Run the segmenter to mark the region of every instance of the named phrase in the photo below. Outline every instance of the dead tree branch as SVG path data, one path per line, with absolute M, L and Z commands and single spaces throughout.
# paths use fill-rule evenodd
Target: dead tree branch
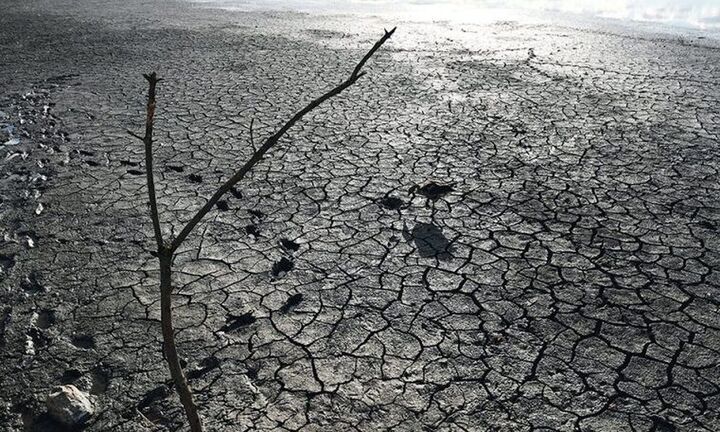
M 142 137 L 128 130 L 129 134 L 143 142 L 145 149 L 146 175 L 151 216 L 156 241 L 159 254 L 164 245 L 159 219 L 154 181 L 152 144 L 153 142 L 154 117 L 156 105 L 156 85 L 161 79 L 157 77 L 156 72 L 149 74 L 143 74 L 144 78 L 148 81 L 149 85 L 148 92 L 148 99 L 146 109 L 146 114 L 145 135 Z
M 316 99 L 312 101 L 289 120 L 274 134 L 268 138 L 260 148 L 256 150 L 247 162 L 228 180 L 215 192 L 207 202 L 184 227 L 176 238 L 171 242 L 170 249 L 173 253 L 182 243 L 197 225 L 222 197 L 226 193 L 242 179 L 284 135 L 290 128 L 307 114 L 329 99 L 339 94 L 349 87 L 356 83 L 358 79 L 366 74 L 361 69 L 373 54 L 392 36 L 396 28 L 386 32 L 382 37 L 359 62 L 349 77 L 343 82 Z
M 161 323 L 163 338 L 163 345 L 165 356 L 172 377 L 189 421 L 192 432 L 202 432 L 202 427 L 196 405 L 193 400 L 192 393 L 181 366 L 176 346 L 175 333 L 172 321 L 172 285 L 171 278 L 173 254 L 164 244 L 159 218 L 153 172 L 153 137 L 154 117 L 156 106 L 156 86 L 161 79 L 154 73 L 143 75 L 149 84 L 146 111 L 145 135 L 142 137 L 130 131 L 127 133 L 143 141 L 145 148 L 146 174 L 151 214 L 160 267 L 161 315 Z
M 128 133 L 143 142 L 145 147 L 146 172 L 148 192 L 154 234 L 157 245 L 157 254 L 160 264 L 161 320 L 165 356 L 177 391 L 184 408 L 192 432 L 203 432 L 202 424 L 188 383 L 179 360 L 172 321 L 172 263 L 177 249 L 203 218 L 229 190 L 245 177 L 245 176 L 284 135 L 287 131 L 305 115 L 327 100 L 337 95 L 357 82 L 365 73 L 361 69 L 372 56 L 394 33 L 394 28 L 390 31 L 385 31 L 384 35 L 359 62 L 346 80 L 310 103 L 294 115 L 276 132 L 265 140 L 261 148 L 255 149 L 253 130 L 254 118 L 250 124 L 250 140 L 254 153 L 246 163 L 210 197 L 207 202 L 184 227 L 179 234 L 169 245 L 163 241 L 158 210 L 153 171 L 153 130 L 156 105 L 156 85 L 160 81 L 155 72 L 143 75 L 149 84 L 146 117 L 145 133 L 142 137 L 129 130 Z

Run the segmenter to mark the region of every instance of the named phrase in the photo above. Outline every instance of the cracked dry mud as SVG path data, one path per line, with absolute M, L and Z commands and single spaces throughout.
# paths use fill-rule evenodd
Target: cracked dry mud
M 400 24 L 398 33 L 368 66 L 368 77 L 303 120 L 187 241 L 175 262 L 175 310 L 179 349 L 208 430 L 473 431 L 720 431 L 719 205 L 720 51 L 716 42 L 642 33 L 596 24 L 589 30 L 560 24 L 532 25 L 510 22 L 481 26 L 387 22 L 370 18 L 220 12 L 176 3 L 26 2 L 4 6 L 0 16 L 2 160 L 0 184 L 2 216 L 0 338 L 0 426 L 7 431 L 60 431 L 44 413 L 43 400 L 53 386 L 71 383 L 94 396 L 98 411 L 86 431 L 180 431 L 185 420 L 162 358 L 159 318 L 158 271 L 145 196 L 143 150 L 124 130 L 141 130 L 145 88 L 140 73 L 156 69 L 163 79 L 158 96 L 156 178 L 165 233 L 176 232 L 205 199 L 249 154 L 248 127 L 254 117 L 256 142 L 320 91 L 339 81 L 384 27 Z M 414 190 L 430 182 L 454 185 L 451 192 L 431 199 Z

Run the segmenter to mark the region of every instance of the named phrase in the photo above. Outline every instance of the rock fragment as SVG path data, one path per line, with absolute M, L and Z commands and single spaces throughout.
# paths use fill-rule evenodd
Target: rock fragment
M 77 427 L 85 423 L 95 412 L 93 405 L 87 394 L 86 394 L 73 385 L 63 385 L 54 388 L 52 393 L 50 393 L 46 401 L 48 413 L 52 418 L 65 425 L 71 427 Z

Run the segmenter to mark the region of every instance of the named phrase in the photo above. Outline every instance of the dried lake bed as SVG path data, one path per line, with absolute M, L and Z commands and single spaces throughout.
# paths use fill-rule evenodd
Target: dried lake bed
M 250 155 L 249 128 L 252 119 L 256 141 L 268 135 L 299 107 L 343 79 L 384 29 L 398 25 L 398 32 L 368 65 L 368 75 L 345 93 L 306 117 L 189 239 L 175 262 L 175 311 L 180 351 L 208 430 L 714 431 L 720 429 L 720 176 L 720 43 L 700 35 L 639 31 L 602 21 L 581 25 L 503 21 L 476 25 L 271 12 L 236 12 L 172 3 L 81 1 L 31 1 L 5 6 L 0 21 L 3 61 L 0 71 L 0 190 L 3 239 L 0 245 L 0 427 L 11 432 L 63 430 L 46 412 L 45 399 L 56 385 L 72 384 L 88 395 L 96 411 L 85 426 L 88 431 L 182 431 L 183 412 L 171 388 L 161 349 L 158 277 L 145 189 L 143 148 L 124 131 L 142 129 L 145 83 L 140 73 L 156 70 L 159 75 L 156 170 L 161 216 L 168 235 L 179 230 L 205 198 Z

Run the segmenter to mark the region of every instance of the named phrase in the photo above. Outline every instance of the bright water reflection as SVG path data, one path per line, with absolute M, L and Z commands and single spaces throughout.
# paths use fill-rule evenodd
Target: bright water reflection
M 454 20 L 467 22 L 480 23 L 505 19 L 511 19 L 518 14 L 530 12 L 534 13 L 559 12 L 589 16 L 661 23 L 714 31 L 720 30 L 720 0 L 402 0 L 398 1 L 384 0 L 195 0 L 201 2 L 221 3 L 222 6 L 246 10 L 290 10 L 315 13 L 362 13 L 392 15 L 397 14 L 411 19 L 424 20 Z

